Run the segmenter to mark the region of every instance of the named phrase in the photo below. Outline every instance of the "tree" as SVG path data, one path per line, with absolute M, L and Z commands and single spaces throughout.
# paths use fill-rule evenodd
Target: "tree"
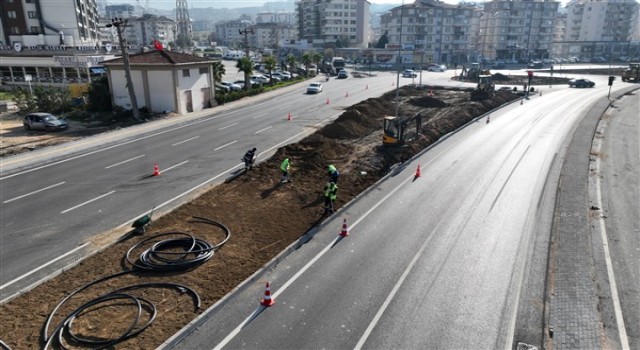
M 272 72 L 276 67 L 277 69 L 277 61 L 274 57 L 273 55 L 268 55 L 264 60 L 264 66 L 265 68 L 268 72 L 270 81 L 270 85 L 273 85 L 272 76 Z
M 388 31 L 385 31 L 385 32 L 380 38 L 375 46 L 375 48 L 379 48 L 384 49 L 388 43 L 389 42 L 388 35 Z
M 308 75 L 309 66 L 313 63 L 313 53 L 308 51 L 302 55 L 301 63 L 305 66 L 305 76 L 309 76 Z
M 236 68 L 238 68 L 238 72 L 242 72 L 244 73 L 244 77 L 245 83 L 244 90 L 248 90 L 250 86 L 249 76 L 253 73 L 253 64 L 250 59 L 246 57 L 243 57 L 237 60 Z
M 219 82 L 222 81 L 223 76 L 226 72 L 224 64 L 220 61 L 216 62 L 215 61 L 212 65 L 213 77 L 215 82 Z
M 332 48 L 328 48 L 324 50 L 324 58 L 327 60 L 331 61 L 332 58 L 335 57 L 335 52 Z
M 296 65 L 296 61 L 297 61 L 295 56 L 291 54 L 287 55 L 286 59 L 288 67 L 288 70 L 292 77 L 293 77 L 293 70 L 294 70 Z
M 322 61 L 324 57 L 322 53 L 315 51 L 313 51 L 312 54 L 312 62 L 318 66 L 321 61 Z M 333 52 L 332 50 L 331 52 Z

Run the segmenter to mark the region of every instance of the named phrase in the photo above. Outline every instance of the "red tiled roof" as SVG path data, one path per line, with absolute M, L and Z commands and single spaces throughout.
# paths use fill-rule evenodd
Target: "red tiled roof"
M 199 57 L 194 55 L 162 50 L 152 50 L 142 53 L 129 55 L 129 60 L 130 64 L 147 64 L 172 65 L 194 63 L 214 62 L 215 61 L 208 58 Z M 104 61 L 103 64 L 123 64 L 123 57 L 112 59 L 113 60 Z

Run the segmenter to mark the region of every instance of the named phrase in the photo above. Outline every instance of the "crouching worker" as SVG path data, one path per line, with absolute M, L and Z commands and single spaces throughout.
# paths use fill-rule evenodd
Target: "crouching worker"
M 335 202 L 337 197 L 337 193 L 338 187 L 334 182 L 330 182 L 325 185 L 324 189 L 325 205 L 324 215 L 330 214 L 335 212 Z
M 252 167 L 255 162 L 255 156 L 256 148 L 254 147 L 246 152 L 242 159 L 244 161 L 245 165 L 245 171 L 248 170 L 252 169 Z

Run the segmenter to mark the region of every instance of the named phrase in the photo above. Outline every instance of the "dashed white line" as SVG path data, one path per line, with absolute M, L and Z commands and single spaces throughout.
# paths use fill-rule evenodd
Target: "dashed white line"
M 219 130 L 223 130 L 232 126 L 234 126 L 240 124 L 237 122 L 232 124 L 231 124 L 221 128 L 219 128 Z
M 170 167 L 163 170 L 163 173 L 168 171 L 181 165 L 188 163 L 188 159 L 187 161 L 184 161 L 180 163 L 174 165 Z
M 7 200 L 2 203 L 8 203 L 25 197 L 44 191 L 61 185 L 67 183 L 65 182 L 62 182 L 55 184 L 26 194 Z
M 254 119 L 262 117 L 268 115 L 265 113 L 260 113 L 262 114 L 258 114 L 252 117 L 252 119 Z
M 267 130 L 271 128 L 272 128 L 272 126 L 268 126 L 270 127 L 267 127 L 263 129 L 256 131 L 255 134 L 257 134 Z
M 174 144 L 172 144 L 172 146 L 176 146 L 182 144 L 196 139 L 200 137 L 199 136 L 195 136 L 195 137 L 190 138 L 179 142 Z
M 37 268 L 30 271 L 10 281 L 1 286 L 0 285 L 0 290 L 1 290 L 14 283 L 44 268 L 49 265 L 54 263 L 59 260 L 60 260 L 69 255 L 87 246 L 89 243 L 87 242 L 71 250 L 64 254 L 57 257 L 57 258 L 53 259 Z
M 60 213 L 63 214 L 73 210 L 90 203 L 105 197 L 109 195 L 114 193 L 116 191 L 111 191 L 102 195 L 80 204 L 73 207 L 65 210 Z
M 106 167 L 104 168 L 107 169 L 132 161 L 136 159 L 141 158 L 145 156 L 145 154 L 144 154 L 137 156 L 120 162 L 118 163 L 113 164 Z
M 218 147 L 218 148 L 213 149 L 216 150 L 216 151 L 228 146 L 237 142 L 237 140 L 235 140 L 233 141 L 228 143 Z

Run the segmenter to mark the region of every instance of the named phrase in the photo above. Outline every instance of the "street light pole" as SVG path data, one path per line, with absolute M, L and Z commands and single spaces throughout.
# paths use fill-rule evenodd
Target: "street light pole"
M 113 23 L 105 25 L 107 28 L 114 27 L 116 28 L 119 40 L 120 47 L 123 58 L 126 81 L 127 81 L 127 87 L 129 95 L 132 108 L 133 115 L 136 120 L 141 120 L 134 89 L 131 77 L 130 66 L 128 52 L 127 48 L 123 39 L 122 31 L 122 27 L 125 27 L 127 23 L 127 19 L 123 20 L 122 18 L 112 18 L 111 21 Z
M 398 52 L 397 63 L 401 63 L 402 36 L 402 30 L 404 6 L 404 0 L 402 2 L 400 9 L 400 20 L 399 41 L 399 45 Z M 395 117 L 398 117 L 399 111 L 399 91 L 400 73 L 401 65 L 398 65 L 397 70 L 396 93 L 395 100 L 396 104 L 395 113 Z

